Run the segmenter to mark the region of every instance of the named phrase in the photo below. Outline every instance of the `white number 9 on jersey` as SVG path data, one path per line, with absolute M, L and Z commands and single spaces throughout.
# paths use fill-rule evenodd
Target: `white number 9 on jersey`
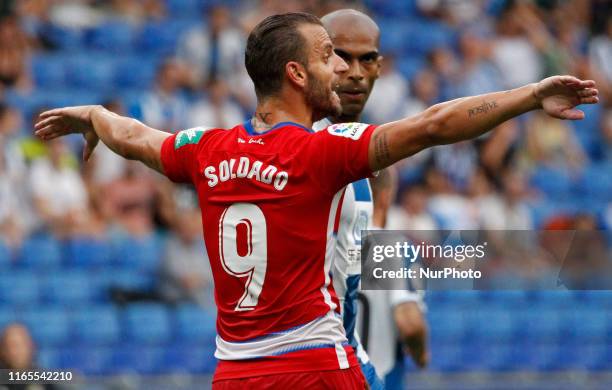
M 255 309 L 264 283 L 267 265 L 267 241 L 265 216 L 259 207 L 250 203 L 235 203 L 226 209 L 221 216 L 219 223 L 219 251 L 222 265 L 225 271 L 231 275 L 241 278 L 246 277 L 245 291 L 235 307 L 234 311 L 246 311 Z

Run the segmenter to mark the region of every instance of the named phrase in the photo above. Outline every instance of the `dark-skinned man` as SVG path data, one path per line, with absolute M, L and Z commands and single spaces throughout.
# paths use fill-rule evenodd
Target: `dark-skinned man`
M 347 338 L 356 351 L 365 377 L 372 390 L 401 388 L 403 358 L 397 342 L 398 334 L 419 367 L 425 366 L 428 358 L 426 345 L 427 325 L 422 313 L 423 306 L 422 294 L 416 291 L 408 291 L 408 284 L 394 291 L 374 290 L 359 292 L 361 266 L 360 268 L 361 230 L 384 228 L 388 209 L 394 196 L 394 180 L 392 166 L 379 172 L 375 178 L 361 180 L 350 184 L 346 189 L 342 199 L 340 222 L 337 235 L 337 242 L 333 265 L 333 283 L 340 302 Z M 343 108 L 340 115 L 329 117 L 315 123 L 312 129 L 322 130 L 333 124 L 359 122 L 365 105 L 379 75 L 383 59 L 379 52 L 380 31 L 377 25 L 368 15 L 356 10 L 342 8 L 321 18 L 334 46 L 334 52 L 348 64 L 348 70 L 342 74 L 336 90 Z M 359 313 L 369 325 L 360 331 L 368 330 L 369 348 L 365 351 L 355 330 L 357 324 L 358 296 L 369 308 L 369 316 L 363 317 L 365 312 Z

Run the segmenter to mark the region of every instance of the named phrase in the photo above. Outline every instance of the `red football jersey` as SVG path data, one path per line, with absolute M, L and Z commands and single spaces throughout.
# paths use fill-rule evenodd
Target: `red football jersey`
M 258 134 L 253 131 L 249 121 L 230 130 L 194 128 L 169 136 L 163 144 L 161 157 L 165 173 L 172 181 L 193 183 L 197 191 L 201 208 L 205 242 L 210 260 L 215 284 L 215 298 L 218 310 L 217 323 L 217 349 L 215 356 L 221 360 L 214 379 L 232 378 L 280 372 L 346 368 L 356 363 L 351 351 L 347 346 L 341 319 L 335 311 L 337 303 L 330 276 L 339 206 L 345 185 L 372 174 L 368 161 L 368 145 L 374 126 L 358 123 L 338 124 L 316 133 L 298 124 L 287 122 L 278 124 L 268 131 Z M 269 363 L 247 369 L 231 361 L 247 359 Z

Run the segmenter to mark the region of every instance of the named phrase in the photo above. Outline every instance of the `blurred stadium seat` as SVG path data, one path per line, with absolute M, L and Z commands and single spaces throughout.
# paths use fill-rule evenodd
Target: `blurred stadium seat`
M 121 331 L 118 310 L 115 306 L 109 305 L 104 305 L 100 306 L 91 306 L 80 310 L 74 313 L 73 318 L 74 334 L 77 342 L 82 343 L 87 346 L 106 346 L 116 344 L 121 338 Z
M 29 307 L 36 304 L 39 298 L 39 282 L 37 276 L 27 271 L 11 271 L 0 274 L 0 301 L 14 306 L 15 307 Z
M 81 270 L 64 269 L 60 272 L 46 275 L 43 282 L 43 299 L 50 304 L 66 306 L 81 305 L 89 303 L 93 295 L 92 290 L 92 285 L 88 273 Z
M 62 260 L 61 245 L 56 239 L 48 235 L 41 235 L 37 236 L 34 236 L 26 240 L 22 246 L 21 257 L 17 263 L 21 266 L 36 269 L 54 268 L 60 266 Z
M 127 339 L 140 343 L 147 344 L 162 344 L 172 339 L 171 325 L 168 310 L 165 306 L 157 304 L 134 304 L 125 309 L 122 317 L 122 325 L 124 333 Z
M 60 346 L 64 344 L 69 340 L 70 334 L 70 325 L 67 313 L 64 308 L 53 306 L 38 307 L 29 309 L 23 313 L 20 317 L 29 329 L 37 345 L 43 347 L 56 346 Z

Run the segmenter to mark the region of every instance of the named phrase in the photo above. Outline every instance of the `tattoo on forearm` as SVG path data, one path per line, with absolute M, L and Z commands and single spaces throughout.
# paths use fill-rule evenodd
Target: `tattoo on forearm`
M 479 106 L 478 106 L 468 109 L 468 117 L 470 118 L 477 115 L 481 114 L 485 114 L 493 110 L 498 107 L 498 105 L 496 101 L 487 102 L 485 101 Z
M 386 164 L 390 162 L 390 155 L 389 146 L 387 140 L 387 136 L 384 132 L 376 137 L 375 142 L 375 157 L 376 161 L 380 164 Z

